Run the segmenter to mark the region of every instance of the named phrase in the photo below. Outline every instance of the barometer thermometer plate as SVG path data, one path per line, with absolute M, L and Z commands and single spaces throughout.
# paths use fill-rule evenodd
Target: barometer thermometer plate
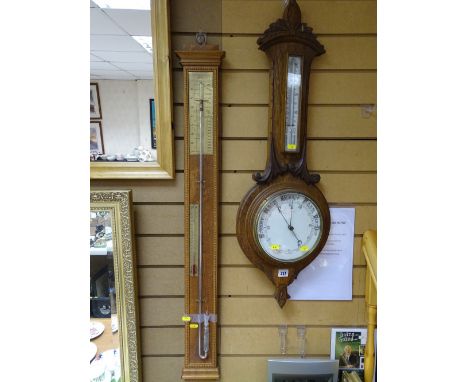
M 196 50 L 176 52 L 184 69 L 184 97 L 185 141 L 184 150 L 185 166 L 184 170 L 185 188 L 184 196 L 185 214 L 184 226 L 185 278 L 185 311 L 180 313 L 185 324 L 185 356 L 182 378 L 186 380 L 200 380 L 219 379 L 219 370 L 217 364 L 216 334 L 217 328 L 217 265 L 218 231 L 218 99 L 219 92 L 218 85 L 219 68 L 224 52 L 216 50 Z
M 289 56 L 288 59 L 287 87 L 286 100 L 285 127 L 285 152 L 299 152 L 299 129 L 301 94 L 302 74 L 302 57 L 298 56 Z
M 197 165 L 190 167 L 197 167 L 198 177 L 196 181 L 198 188 L 198 198 L 195 204 L 190 204 L 190 229 L 189 233 L 190 249 L 190 276 L 198 276 L 199 263 L 203 245 L 203 204 L 203 197 L 206 193 L 205 190 L 207 183 L 205 178 L 212 168 L 212 163 L 207 163 L 205 155 L 213 155 L 213 72 L 209 71 L 189 71 L 188 76 L 189 136 L 190 166 L 192 163 L 195 155 L 195 161 L 199 160 Z
M 199 72 L 191 71 L 189 74 L 189 94 L 190 148 L 190 155 L 199 154 L 201 147 L 204 154 L 213 154 L 213 72 Z M 203 110 L 200 112 L 200 103 L 203 99 Z M 203 135 L 203 145 L 200 144 L 200 140 Z M 200 126 L 204 127 L 201 135 Z

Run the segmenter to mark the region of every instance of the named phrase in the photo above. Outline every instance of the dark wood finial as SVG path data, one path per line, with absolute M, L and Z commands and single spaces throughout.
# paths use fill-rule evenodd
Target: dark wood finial
M 274 296 L 278 303 L 282 309 L 286 302 L 290 297 L 290 296 L 287 291 L 287 285 L 280 285 L 279 287 L 278 285 L 274 295 Z
M 286 43 L 294 41 L 307 46 L 311 48 L 315 57 L 325 53 L 325 49 L 318 41 L 311 28 L 304 23 L 301 22 L 301 11 L 296 0 L 287 0 L 287 3 L 283 13 L 283 17 L 270 24 L 267 30 L 258 38 L 257 43 L 259 45 L 259 49 L 266 51 L 273 45 L 280 43 Z
M 296 0 L 288 0 L 288 2 L 284 11 L 283 15 L 283 19 L 285 19 L 293 28 L 294 30 L 300 23 L 301 25 L 301 12 Z

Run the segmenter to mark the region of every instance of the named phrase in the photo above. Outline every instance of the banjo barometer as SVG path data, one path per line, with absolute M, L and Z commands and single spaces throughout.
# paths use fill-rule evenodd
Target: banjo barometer
M 325 52 L 324 48 L 318 41 L 311 28 L 301 21 L 301 12 L 296 0 L 289 0 L 287 4 L 282 18 L 271 24 L 257 41 L 259 48 L 266 53 L 271 62 L 268 143 L 268 156 L 265 171 L 252 175 L 256 184 L 244 197 L 240 204 L 237 216 L 237 236 L 240 246 L 245 254 L 253 264 L 263 271 L 276 287 L 275 297 L 282 308 L 289 297 L 286 287 L 296 278 L 300 271 L 316 258 L 326 243 L 330 228 L 330 215 L 327 201 L 316 185 L 320 179 L 320 175 L 308 173 L 307 164 L 307 113 L 310 71 L 312 60 Z

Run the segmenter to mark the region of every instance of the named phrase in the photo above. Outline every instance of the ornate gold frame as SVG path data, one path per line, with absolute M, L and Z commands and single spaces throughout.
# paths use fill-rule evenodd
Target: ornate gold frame
M 90 179 L 173 179 L 175 172 L 174 149 L 174 141 L 172 125 L 172 100 L 171 67 L 170 20 L 170 16 L 168 0 L 151 0 L 151 8 L 153 51 L 154 87 L 156 114 L 156 136 L 159 143 L 156 162 L 90 162 Z
M 142 378 L 140 348 L 138 300 L 136 273 L 136 260 L 134 242 L 134 235 L 132 219 L 132 193 L 129 189 L 120 191 L 90 191 L 90 211 L 97 211 L 108 210 L 112 217 L 113 246 L 114 254 L 114 267 L 118 317 L 119 318 L 120 348 L 122 371 L 122 382 L 140 382 Z

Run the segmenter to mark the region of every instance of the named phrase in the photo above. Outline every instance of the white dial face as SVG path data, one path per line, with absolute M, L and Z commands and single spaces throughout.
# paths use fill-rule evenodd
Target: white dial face
M 297 261 L 307 256 L 317 245 L 321 237 L 323 229 L 323 220 L 320 212 L 316 204 L 308 197 L 301 193 L 291 191 L 275 194 L 268 198 L 262 206 L 258 214 L 256 224 L 256 235 L 258 242 L 264 251 L 271 257 L 276 260 L 284 262 L 292 262 Z

